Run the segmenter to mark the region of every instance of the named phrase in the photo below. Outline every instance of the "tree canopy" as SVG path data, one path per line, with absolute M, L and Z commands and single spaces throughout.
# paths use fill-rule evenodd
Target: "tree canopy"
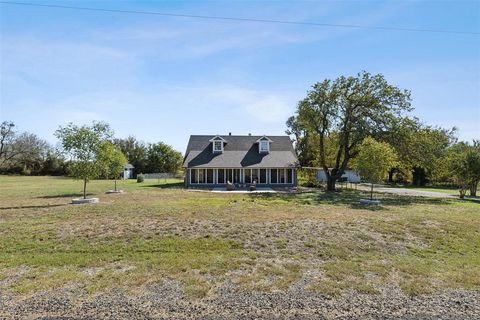
M 42 163 L 46 156 L 52 149 L 48 143 L 34 134 L 26 132 L 19 133 L 15 131 L 15 124 L 10 121 L 3 121 L 0 125 L 0 170 L 6 172 L 15 172 L 27 174 L 34 170 L 39 173 L 42 169 Z
M 373 197 L 373 183 L 382 181 L 385 177 L 389 169 L 396 165 L 397 157 L 393 148 L 387 143 L 377 141 L 370 137 L 366 137 L 360 146 L 358 154 L 355 160 L 354 168 L 360 175 L 364 179 L 371 182 L 372 189 L 371 198 Z
M 314 85 L 305 98 L 298 103 L 296 114 L 287 121 L 288 133 L 294 134 L 301 147 L 308 146 L 311 141 L 318 140 L 317 157 L 318 165 L 324 169 L 327 180 L 327 190 L 335 190 L 335 181 L 340 178 L 352 158 L 359 153 L 358 147 L 367 136 L 378 138 L 385 132 L 391 130 L 397 120 L 402 117 L 403 113 L 411 110 L 409 91 L 400 89 L 388 83 L 382 74 L 372 75 L 367 72 L 361 72 L 356 76 L 346 77 L 342 76 L 334 80 L 327 79 Z M 306 159 L 311 158 L 309 154 L 299 157 Z
M 463 198 L 468 190 L 470 190 L 470 195 L 475 196 L 480 180 L 480 144 L 478 141 L 474 141 L 472 145 L 464 142 L 456 144 L 449 148 L 443 160 L 447 173 L 459 187 L 460 197 Z
M 128 160 L 134 167 L 136 173 L 144 173 L 148 172 L 153 173 L 175 173 L 181 168 L 183 157 L 181 153 L 175 150 L 170 146 L 163 142 L 147 144 L 130 136 L 126 139 L 114 139 L 114 144 L 124 153 Z
M 183 157 L 181 153 L 175 150 L 170 146 L 162 142 L 153 144 L 151 144 L 147 152 L 147 161 L 150 172 L 165 173 L 175 173 L 181 168 Z
M 101 122 L 94 122 L 89 126 L 86 125 L 80 126 L 70 123 L 65 127 L 61 127 L 55 132 L 55 136 L 59 139 L 62 145 L 64 152 L 70 157 L 71 161 L 69 168 L 70 175 L 75 178 L 84 180 L 83 196 L 86 198 L 86 185 L 89 180 L 98 177 L 102 172 L 99 163 L 99 154 L 103 143 L 112 137 L 113 133 L 108 124 Z
M 113 178 L 115 181 L 115 192 L 116 190 L 116 180 L 120 175 L 123 172 L 125 164 L 127 164 L 127 160 L 125 156 L 120 149 L 119 149 L 109 141 L 105 141 L 101 146 L 99 150 L 98 161 L 100 168 L 101 175 L 109 179 Z

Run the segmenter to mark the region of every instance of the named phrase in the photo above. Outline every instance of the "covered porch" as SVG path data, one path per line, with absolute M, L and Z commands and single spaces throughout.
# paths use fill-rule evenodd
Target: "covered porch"
M 188 168 L 186 178 L 186 186 L 197 187 L 203 186 L 211 188 L 218 187 L 223 187 L 227 185 L 227 181 L 233 183 L 237 189 L 245 188 L 254 183 L 258 189 L 279 186 L 294 186 L 296 181 L 296 172 L 295 168 Z

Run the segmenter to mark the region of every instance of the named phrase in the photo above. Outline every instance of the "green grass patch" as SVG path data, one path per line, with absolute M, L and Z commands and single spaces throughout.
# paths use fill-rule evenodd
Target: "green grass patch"
M 446 287 L 480 291 L 480 204 L 452 199 L 434 199 L 378 194 L 383 206 L 373 208 L 358 205 L 359 199 L 368 195 L 362 191 L 316 192 L 297 194 L 268 194 L 256 195 L 191 192 L 179 189 L 180 181 L 119 181 L 118 186 L 126 193 L 106 196 L 105 191 L 112 188 L 113 181 L 97 180 L 88 183 L 88 193 L 100 198 L 100 205 L 69 205 L 71 198 L 81 195 L 82 183 L 68 178 L 40 177 L 0 177 L 0 288 L 21 295 L 77 284 L 92 293 L 117 286 L 134 290 L 172 278 L 181 284 L 185 293 L 192 298 L 203 298 L 229 278 L 244 290 L 288 290 L 305 275 L 319 273 L 306 286 L 312 290 L 334 296 L 350 289 L 366 294 L 375 294 L 383 285 L 394 284 L 410 295 L 427 294 Z

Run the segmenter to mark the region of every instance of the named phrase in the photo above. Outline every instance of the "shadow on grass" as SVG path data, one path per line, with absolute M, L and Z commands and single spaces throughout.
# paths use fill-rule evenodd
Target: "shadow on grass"
M 65 204 L 52 204 L 50 205 L 27 205 L 23 206 L 7 207 L 0 207 L 0 210 L 6 210 L 23 209 L 32 209 L 49 208 L 63 206 L 67 205 Z
M 393 184 L 388 184 L 383 187 L 402 188 L 411 189 L 413 190 L 417 189 L 421 190 L 426 189 L 430 189 L 435 190 L 433 189 L 444 190 L 450 190 L 453 192 L 458 192 L 459 187 L 441 186 L 431 186 L 429 185 L 425 186 L 407 185 L 397 184 L 399 185 Z
M 477 197 L 473 197 L 469 196 L 459 201 L 462 201 L 474 203 L 480 204 L 480 197 L 476 196 Z
M 170 183 L 157 184 L 149 185 L 142 185 L 142 187 L 156 188 L 167 189 L 171 188 L 172 189 L 177 189 L 185 187 L 183 182 L 172 182 Z
M 83 197 L 83 193 L 70 193 L 68 194 L 48 195 L 44 196 L 39 196 L 35 198 L 48 199 L 60 198 L 73 197 Z M 85 195 L 90 196 L 88 195 L 93 195 L 93 193 L 88 193 Z
M 325 204 L 332 205 L 338 205 L 349 206 L 354 209 L 373 210 L 381 210 L 385 209 L 385 206 L 405 206 L 421 204 L 447 205 L 457 200 L 452 199 L 432 198 L 398 195 L 392 195 L 376 193 L 373 199 L 382 201 L 380 206 L 370 205 L 363 205 L 359 203 L 361 199 L 369 199 L 371 195 L 367 192 L 357 191 L 343 191 L 331 192 L 319 191 L 317 192 L 311 192 L 295 194 L 255 194 L 250 196 L 258 199 L 269 200 L 283 200 L 300 204 L 319 205 Z

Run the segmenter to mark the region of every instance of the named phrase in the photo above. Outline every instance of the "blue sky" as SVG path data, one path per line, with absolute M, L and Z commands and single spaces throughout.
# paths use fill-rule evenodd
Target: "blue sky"
M 189 134 L 284 134 L 286 119 L 294 112 L 296 104 L 314 82 L 343 75 L 353 75 L 362 70 L 384 74 L 390 83 L 412 91 L 414 114 L 428 124 L 446 127 L 458 126 L 460 139 L 467 140 L 480 137 L 480 35 L 389 31 L 195 19 L 149 15 L 97 12 L 0 4 L 0 120 L 14 120 L 20 130 L 33 132 L 50 142 L 55 143 L 53 132 L 61 125 L 102 120 L 109 122 L 119 138 L 131 135 L 148 142 L 164 141 L 184 152 Z M 33 3 L 186 14 L 268 19 L 358 25 L 460 30 L 480 32 L 480 1 L 382 1 L 260 2 L 76 1 L 38 1 Z

